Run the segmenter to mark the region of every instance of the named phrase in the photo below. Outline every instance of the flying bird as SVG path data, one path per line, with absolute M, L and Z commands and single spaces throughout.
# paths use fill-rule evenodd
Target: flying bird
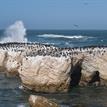
M 75 27 L 79 27 L 80 26 L 76 24 L 72 25 Z
M 87 1 L 86 3 L 85 1 L 84 5 L 88 5 Z

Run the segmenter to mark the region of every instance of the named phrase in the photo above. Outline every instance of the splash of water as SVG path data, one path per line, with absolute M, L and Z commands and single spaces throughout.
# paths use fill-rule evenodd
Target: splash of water
M 15 23 L 11 25 L 6 29 L 4 33 L 5 36 L 6 37 L 2 38 L 1 42 L 3 43 L 10 42 L 27 42 L 28 41 L 26 37 L 25 38 L 26 34 L 26 27 L 25 29 L 24 25 L 22 21 L 16 21 Z

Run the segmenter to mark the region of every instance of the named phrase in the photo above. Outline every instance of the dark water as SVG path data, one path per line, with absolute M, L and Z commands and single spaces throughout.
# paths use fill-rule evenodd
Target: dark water
M 27 102 L 28 98 L 28 94 L 18 88 L 20 85 L 20 80 L 17 78 L 9 78 L 11 77 L 7 78 L 3 73 L 0 73 L 0 107 L 29 107 L 28 104 L 28 100 Z
M 63 47 L 76 47 L 81 46 L 100 45 L 107 45 L 107 30 L 66 30 L 28 30 L 27 33 L 26 37 L 28 38 L 29 42 L 38 42 L 43 43 L 52 44 L 56 46 Z M 80 88 L 82 87 L 72 88 L 71 92 L 64 94 L 39 94 L 40 95 L 45 96 L 53 100 L 61 105 L 61 107 L 107 107 L 107 88 L 103 87 L 88 87 Z M 15 78 L 6 78 L 3 73 L 2 75 L 0 72 L 0 107 L 29 107 L 28 100 L 29 96 L 31 93 L 32 92 L 24 91 L 23 91 L 18 88 L 20 84 L 20 80 Z M 4 37 L 3 36 L 3 30 L 1 30 L 0 33 L 0 38 Z M 39 93 L 32 93 L 37 95 Z
M 28 100 L 30 94 L 41 95 L 53 100 L 54 101 L 61 105 L 61 107 L 107 107 L 107 88 L 103 87 L 87 87 L 81 88 L 83 87 L 77 87 L 72 89 L 71 92 L 64 94 L 52 94 L 36 93 L 25 91 L 23 91 L 18 88 L 20 84 L 20 80 L 17 78 L 8 78 L 4 76 L 5 75 L 0 73 L 0 107 L 29 107 Z

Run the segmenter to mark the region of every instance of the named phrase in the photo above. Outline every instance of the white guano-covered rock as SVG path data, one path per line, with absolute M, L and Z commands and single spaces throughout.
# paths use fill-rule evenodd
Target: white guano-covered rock
M 2 73 L 5 69 L 5 67 L 4 63 L 6 59 L 7 53 L 6 51 L 0 50 L 0 70 Z
M 85 56 L 84 60 L 82 64 L 82 76 L 81 81 L 85 81 L 87 83 L 91 80 L 92 74 L 93 76 L 94 71 L 98 71 L 99 73 L 100 80 L 101 80 L 103 80 L 104 83 L 102 84 L 102 81 L 101 82 L 101 86 L 102 85 L 104 85 L 105 82 L 106 84 L 107 80 L 107 53 L 103 54 L 105 55 L 99 55 L 91 56 L 91 57 L 89 56 Z
M 7 57 L 5 63 L 6 73 L 9 75 L 17 75 L 18 74 L 18 70 L 21 65 L 23 56 L 22 56 L 20 52 L 15 52 L 9 51 L 7 55 Z
M 35 56 L 37 57 L 33 57 L 23 58 L 22 65 L 19 70 L 19 74 L 21 78 L 24 88 L 25 87 L 31 90 L 33 90 L 37 92 L 52 92 L 50 93 L 57 92 L 67 92 L 69 87 L 70 81 L 70 75 L 69 75 L 71 68 L 71 61 L 69 57 L 68 59 L 66 58 L 61 57 L 59 58 L 48 56 Z

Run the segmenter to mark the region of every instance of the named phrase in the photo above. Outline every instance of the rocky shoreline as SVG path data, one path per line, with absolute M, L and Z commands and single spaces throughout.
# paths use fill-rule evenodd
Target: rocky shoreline
M 22 82 L 21 85 L 29 90 L 32 90 L 36 92 L 59 93 L 68 92 L 70 88 L 77 85 L 84 86 L 90 85 L 101 86 L 106 86 L 107 84 L 107 72 L 106 74 L 107 66 L 106 68 L 107 62 L 107 47 L 97 47 L 77 48 L 71 48 L 73 49 L 67 48 L 62 49 L 60 48 L 48 45 L 39 44 L 33 43 L 6 43 L 4 44 L 0 44 L 0 70 L 1 72 L 5 72 L 7 76 L 19 76 Z
M 20 86 L 19 88 L 24 90 L 25 89 L 30 90 L 35 92 L 48 93 L 66 93 L 75 86 L 91 86 L 89 85 L 96 86 L 107 86 L 107 57 L 107 48 L 106 46 L 98 47 L 94 47 L 74 48 L 60 48 L 48 45 L 33 43 L 6 43 L 4 44 L 0 44 L 0 70 L 1 74 L 3 71 L 7 77 L 11 77 L 11 78 L 15 77 L 19 77 L 21 81 Z M 46 106 L 52 107 L 48 104 L 50 104 L 54 107 L 60 107 L 56 103 L 52 102 L 49 100 L 39 96 L 30 96 L 29 100 L 31 107 L 37 107 L 38 103 L 43 101 L 43 105 L 39 106 L 41 107 L 45 107 L 44 104 L 44 99 L 46 102 Z M 36 99 L 34 104 L 34 99 Z

